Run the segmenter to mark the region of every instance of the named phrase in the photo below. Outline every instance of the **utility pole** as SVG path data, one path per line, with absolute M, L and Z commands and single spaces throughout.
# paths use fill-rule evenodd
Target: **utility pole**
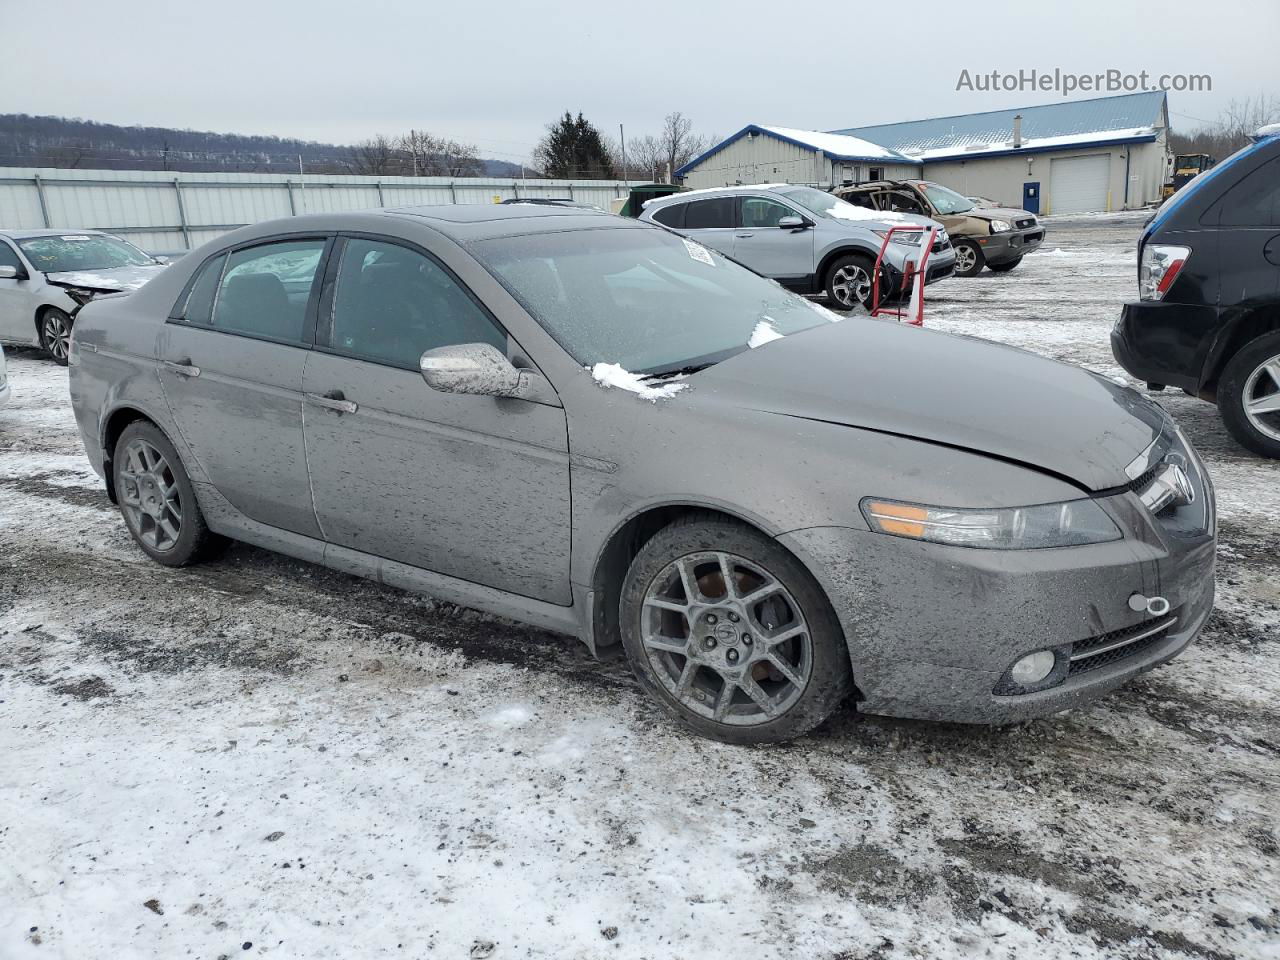
M 621 150 L 622 176 L 624 182 L 629 179 L 627 171 L 626 153 L 625 148 L 625 135 L 623 125 L 619 123 Z
M 298 165 L 300 180 L 300 192 L 302 203 L 303 213 L 306 214 L 305 191 L 305 184 L 302 154 L 298 154 Z

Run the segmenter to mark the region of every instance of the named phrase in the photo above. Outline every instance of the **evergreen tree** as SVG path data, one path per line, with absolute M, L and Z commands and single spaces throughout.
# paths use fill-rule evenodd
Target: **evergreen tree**
M 563 117 L 548 127 L 548 132 L 534 151 L 534 160 L 547 177 L 561 179 L 613 179 L 616 173 L 609 151 L 599 130 L 579 113 L 575 119 L 567 110 Z

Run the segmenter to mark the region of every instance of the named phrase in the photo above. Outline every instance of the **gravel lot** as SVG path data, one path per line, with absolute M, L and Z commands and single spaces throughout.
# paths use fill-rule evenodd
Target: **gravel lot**
M 1227 439 L 1211 407 L 1177 394 L 1158 394 L 1205 456 L 1218 488 L 1221 518 L 1219 606 L 1202 638 L 1180 658 L 1084 710 L 1001 730 L 858 717 L 851 709 L 814 735 L 785 747 L 741 750 L 675 731 L 641 695 L 622 661 L 595 662 L 574 642 L 238 545 L 213 564 L 175 572 L 150 563 L 133 545 L 83 457 L 61 368 L 21 349 L 9 356 L 14 396 L 0 418 L 0 958 L 202 956 L 523 958 L 1280 957 L 1280 554 L 1280 466 L 1254 459 Z M 1119 377 L 1106 338 L 1120 302 L 1134 293 L 1137 216 L 1049 223 L 1049 245 L 1014 271 L 930 287 L 928 326 L 1012 343 Z

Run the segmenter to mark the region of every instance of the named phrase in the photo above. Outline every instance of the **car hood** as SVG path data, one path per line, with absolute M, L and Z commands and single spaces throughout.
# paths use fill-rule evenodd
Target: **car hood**
M 1088 371 L 1004 345 L 877 320 L 851 318 L 776 340 L 739 354 L 695 375 L 689 382 L 719 400 L 748 409 L 878 431 L 969 450 L 1023 464 L 1062 477 L 1091 492 L 1128 484 L 1126 469 L 1166 427 L 1166 414 L 1136 392 Z
M 916 225 L 924 227 L 935 226 L 942 230 L 942 224 L 928 217 L 922 215 L 888 211 L 879 211 L 856 206 L 857 215 L 850 214 L 848 210 L 842 210 L 840 215 L 832 214 L 829 219 L 840 224 L 854 224 L 874 229 L 887 229 L 894 226 Z
M 1000 219 L 1012 222 L 1016 220 L 1035 217 L 1035 215 L 1025 210 L 999 207 L 989 208 L 979 208 L 975 207 L 961 215 L 987 220 Z
M 163 264 L 133 266 L 95 270 L 52 272 L 45 275 L 49 282 L 59 285 L 110 291 L 132 291 L 141 287 L 165 268 Z

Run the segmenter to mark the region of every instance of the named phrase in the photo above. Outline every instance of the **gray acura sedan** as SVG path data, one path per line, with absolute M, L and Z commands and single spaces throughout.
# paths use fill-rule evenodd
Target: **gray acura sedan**
M 783 740 L 814 728 L 851 695 L 865 712 L 995 724 L 1075 706 L 1180 653 L 1212 609 L 1216 526 L 1212 488 L 1199 458 L 1166 414 L 1135 392 L 1086 371 L 991 343 L 827 312 L 693 241 L 652 225 L 572 208 L 510 205 L 430 207 L 302 217 L 243 228 L 205 245 L 128 297 L 91 302 L 79 315 L 70 355 L 72 399 L 88 455 L 141 549 L 163 565 L 187 565 L 227 537 L 579 637 L 598 655 L 623 650 L 654 701 L 700 734 L 739 743 Z

